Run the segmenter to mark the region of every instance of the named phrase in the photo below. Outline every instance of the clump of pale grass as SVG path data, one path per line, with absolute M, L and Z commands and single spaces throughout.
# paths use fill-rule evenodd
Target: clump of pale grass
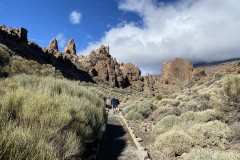
M 3 84 L 2 82 L 0 88 L 6 92 L 1 96 L 0 109 L 0 133 L 3 138 L 0 141 L 0 157 L 4 157 L 4 159 L 63 159 L 82 152 L 85 142 L 99 138 L 104 131 L 106 118 L 105 105 L 103 101 L 95 95 L 89 92 L 75 83 L 67 80 L 62 79 L 62 80 L 51 77 L 44 77 L 21 75 L 5 80 Z

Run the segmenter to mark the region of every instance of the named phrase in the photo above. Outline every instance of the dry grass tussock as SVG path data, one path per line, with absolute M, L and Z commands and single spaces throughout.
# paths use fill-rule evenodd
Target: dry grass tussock
M 75 83 L 67 80 L 62 79 L 62 80 L 51 77 L 43 77 L 23 75 L 19 75 L 5 80 L 0 84 L 0 98 L 2 99 L 0 102 L 0 133 L 1 137 L 0 142 L 0 159 L 34 159 L 38 160 L 45 159 L 53 160 L 60 159 L 64 159 L 68 157 L 82 152 L 85 142 L 99 137 L 103 132 L 105 128 L 105 122 L 106 118 L 104 101 L 100 99 L 95 95 L 89 92 Z

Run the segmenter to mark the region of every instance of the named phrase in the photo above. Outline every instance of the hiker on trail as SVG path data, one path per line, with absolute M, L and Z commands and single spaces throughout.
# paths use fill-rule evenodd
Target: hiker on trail
M 119 112 L 118 106 L 119 104 L 119 100 L 118 99 L 113 97 L 111 100 L 112 109 L 113 113 L 115 113 Z
M 116 97 L 115 99 L 116 103 L 116 106 L 115 107 L 117 112 L 119 112 L 119 107 L 118 109 L 119 101 Z
M 115 108 L 116 104 L 116 99 L 113 97 L 111 100 L 112 110 L 114 114 L 116 111 L 116 106 Z

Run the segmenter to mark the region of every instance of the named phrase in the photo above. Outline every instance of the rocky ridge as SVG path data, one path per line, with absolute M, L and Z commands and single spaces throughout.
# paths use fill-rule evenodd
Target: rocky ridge
M 4 25 L 0 25 L 0 43 L 1 43 L 7 46 L 16 54 L 26 58 L 36 60 L 40 63 L 47 63 L 52 65 L 61 71 L 65 77 L 72 79 L 90 81 L 94 78 L 96 78 L 109 83 L 111 87 L 130 88 L 130 92 L 133 87 L 140 91 L 144 91 L 150 94 L 158 93 L 160 90 L 164 89 L 172 91 L 179 89 L 182 84 L 196 79 L 197 76 L 199 80 L 206 75 L 204 69 L 194 69 L 193 64 L 181 58 L 177 58 L 170 63 L 165 60 L 162 67 L 162 75 L 154 75 L 142 76 L 140 69 L 131 63 L 122 64 L 118 63 L 116 59 L 111 56 L 109 46 L 101 45 L 99 49 L 92 51 L 88 56 L 76 56 L 76 46 L 73 39 L 69 40 L 63 52 L 59 52 L 58 45 L 56 38 L 52 40 L 47 48 L 42 48 L 35 43 L 27 40 L 27 30 L 23 28 L 8 28 Z

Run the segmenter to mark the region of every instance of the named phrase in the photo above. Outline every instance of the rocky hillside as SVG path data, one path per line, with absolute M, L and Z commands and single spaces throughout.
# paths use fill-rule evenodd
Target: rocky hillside
M 76 55 L 76 47 L 73 39 L 69 40 L 63 52 L 59 52 L 57 39 L 52 40 L 47 48 L 42 48 L 32 41 L 28 41 L 27 36 L 28 31 L 23 28 L 7 28 L 3 25 L 0 25 L 0 43 L 3 44 L 13 51 L 13 55 L 18 55 L 29 60 L 34 60 L 41 64 L 50 64 L 55 70 L 59 70 L 64 77 L 71 79 L 90 82 L 108 82 L 111 87 L 125 88 L 129 88 L 130 92 L 134 88 L 140 91 L 143 91 L 150 94 L 155 94 L 165 92 L 169 92 L 180 91 L 182 86 L 192 81 L 201 81 L 206 76 L 206 72 L 204 68 L 198 68 L 194 69 L 193 64 L 181 58 L 177 58 L 170 63 L 166 61 L 162 64 L 162 75 L 154 75 L 142 76 L 139 68 L 130 63 L 120 63 L 110 55 L 110 51 L 109 47 L 103 45 L 98 49 L 94 51 L 94 49 L 88 56 Z

